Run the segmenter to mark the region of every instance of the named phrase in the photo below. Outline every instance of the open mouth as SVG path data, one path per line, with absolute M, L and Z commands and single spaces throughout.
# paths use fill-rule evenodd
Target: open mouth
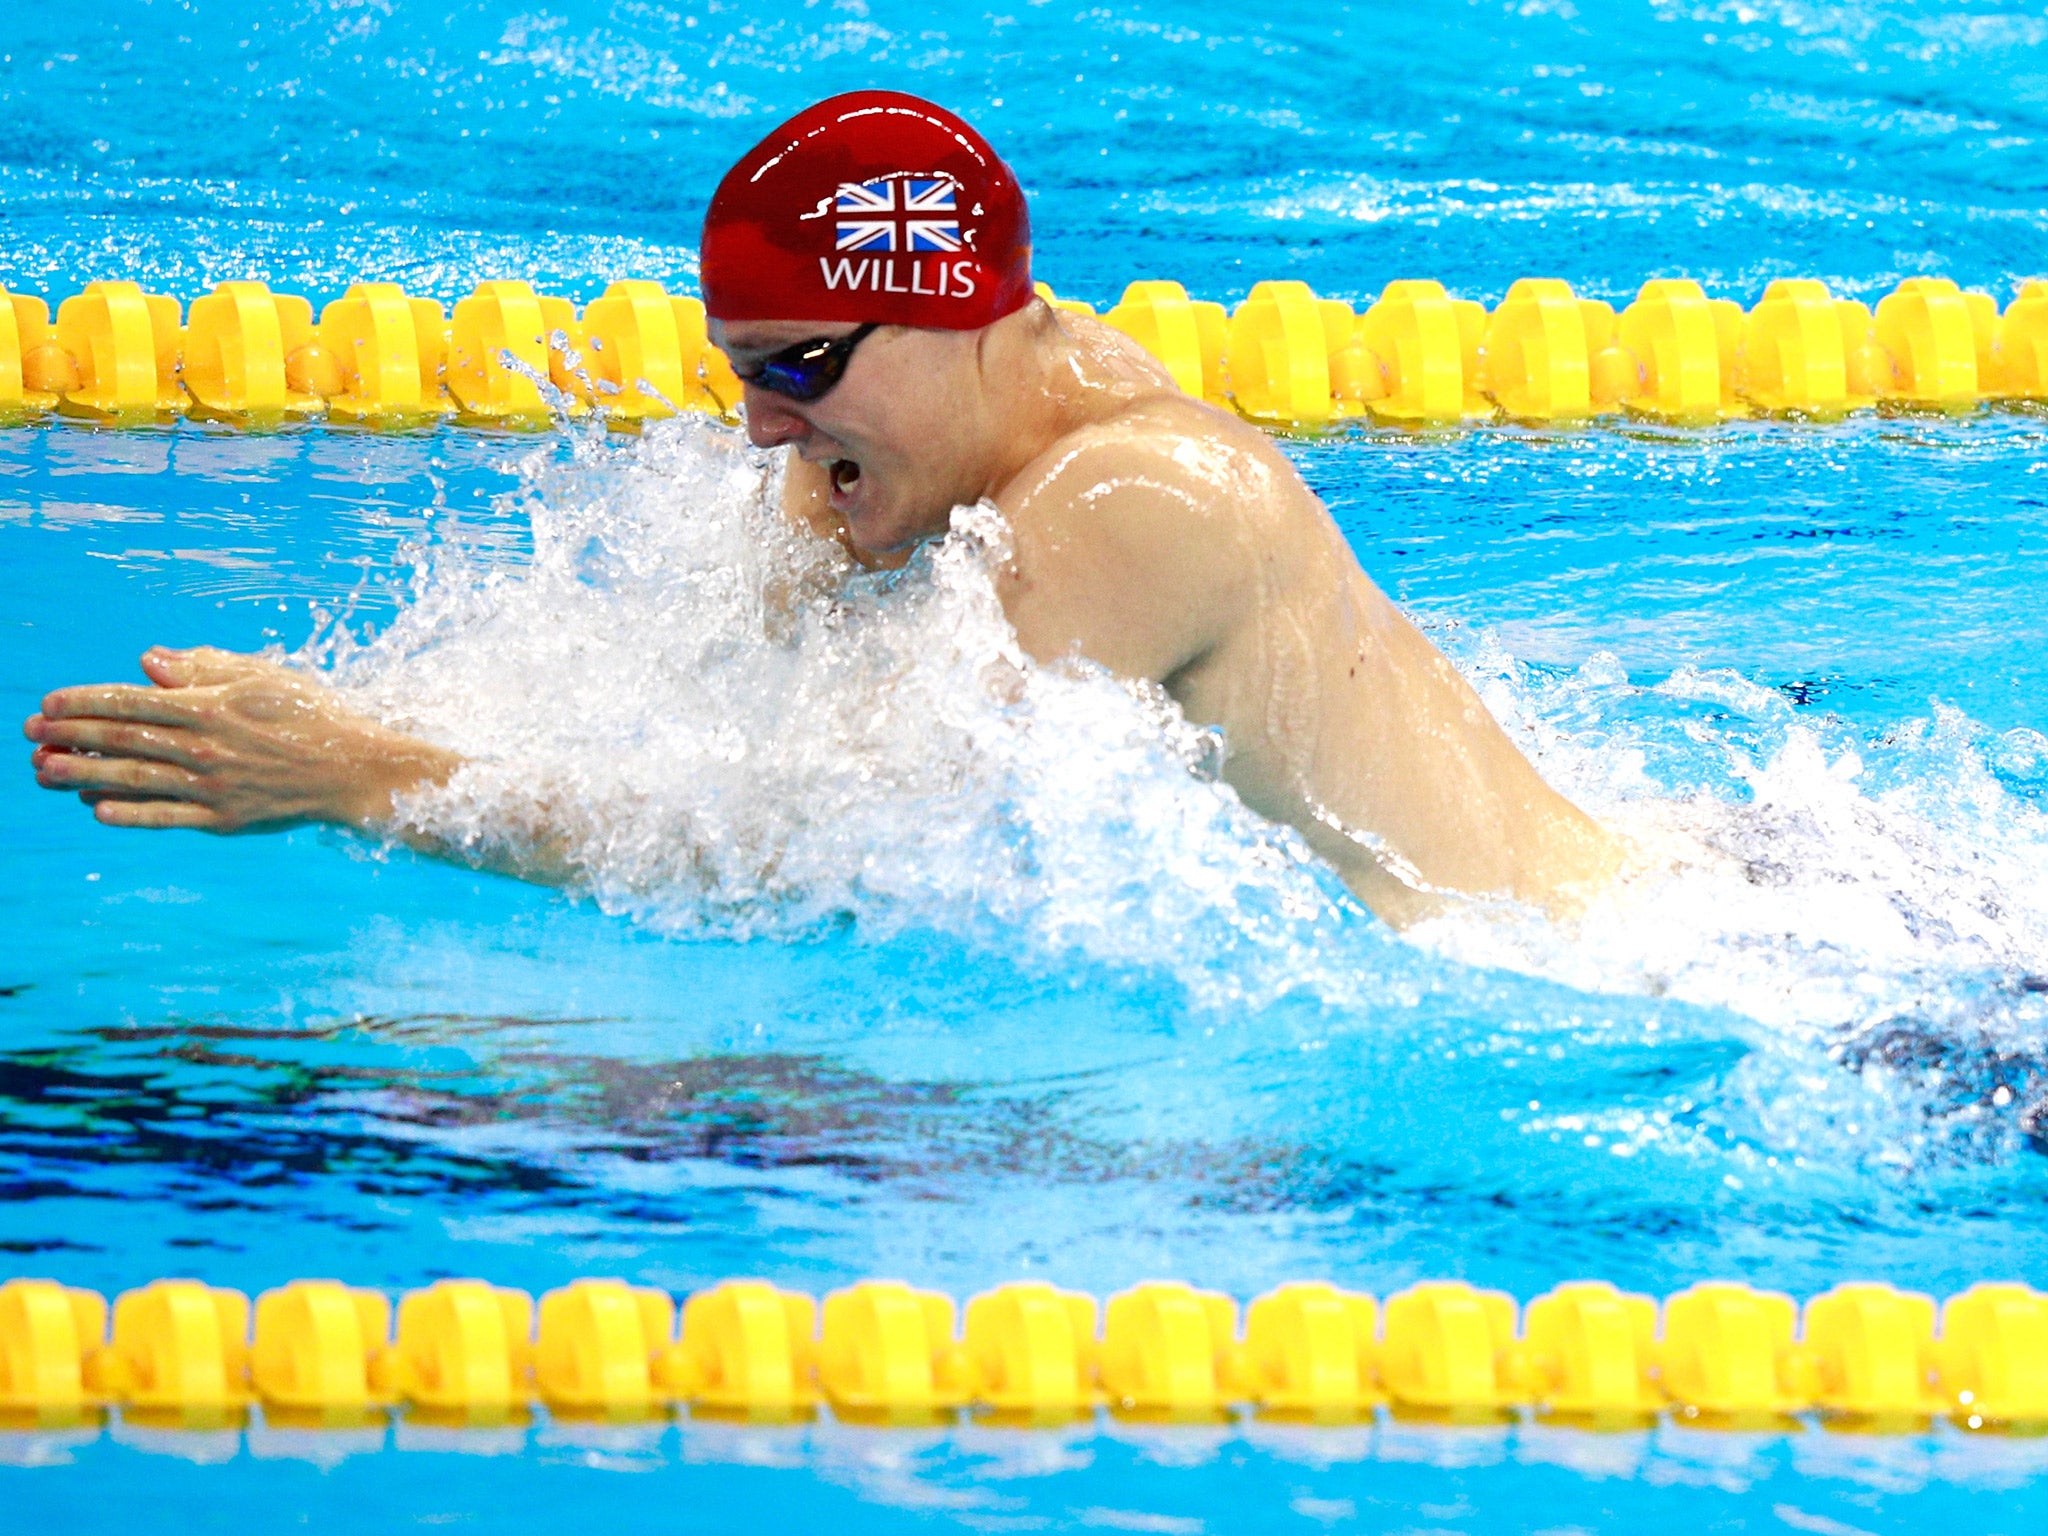
M 860 479 L 861 471 L 859 464 L 849 459 L 834 459 L 828 467 L 834 493 L 842 496 L 849 495 Z

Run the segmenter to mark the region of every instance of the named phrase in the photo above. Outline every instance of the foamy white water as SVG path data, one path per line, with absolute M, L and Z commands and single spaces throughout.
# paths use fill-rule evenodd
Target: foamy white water
M 515 847 L 542 824 L 558 833 L 600 904 L 675 935 L 800 937 L 846 919 L 879 937 L 912 925 L 983 935 L 994 944 L 1176 968 L 1184 953 L 1235 953 L 1226 990 L 1266 997 L 1292 983 L 1272 958 L 1359 926 L 1358 908 L 1295 835 L 1253 816 L 1213 774 L 1214 744 L 1155 689 L 1127 686 L 1096 668 L 1035 666 L 1017 647 L 987 573 L 1006 533 L 993 509 L 960 508 L 952 532 L 896 575 L 860 574 L 835 548 L 793 532 L 773 506 L 776 469 L 733 431 L 686 419 L 626 446 L 581 438 L 568 462 L 536 455 L 521 499 L 534 527 L 532 562 L 508 567 L 458 543 L 438 546 L 396 622 L 364 646 L 333 645 L 334 680 L 377 715 L 462 752 L 472 765 L 406 811 L 414 826 L 475 852 Z
M 1483 908 L 1434 919 L 1398 940 L 1362 911 L 1295 835 L 1248 812 L 1212 772 L 1218 746 L 1159 694 L 1085 667 L 1035 665 L 1017 649 L 988 575 L 1006 533 L 992 509 L 960 509 L 951 533 L 894 576 L 859 574 L 834 549 L 792 532 L 774 508 L 774 465 L 729 429 L 687 418 L 623 444 L 582 436 L 570 455 L 535 454 L 517 501 L 533 527 L 533 557 L 512 562 L 457 539 L 433 548 L 397 621 L 363 644 L 331 630 L 313 650 L 363 708 L 465 754 L 471 766 L 406 809 L 412 825 L 481 856 L 551 829 L 602 907 L 672 935 L 799 939 L 844 922 L 871 937 L 936 928 L 1055 970 L 1070 956 L 1172 976 L 1197 1008 L 1258 1008 L 1293 992 L 1340 1014 L 1413 999 L 1448 963 L 1520 971 L 1591 993 L 1648 994 L 1727 1013 L 1752 1051 L 1724 1093 L 1746 1132 L 1773 1146 L 1910 1160 L 1960 1137 L 2004 1144 L 2029 1125 L 2001 1064 L 2034 1052 L 2048 962 L 2048 822 L 1986 769 L 1983 734 L 1953 711 L 1898 724 L 1872 760 L 1800 723 L 1783 697 L 1735 675 L 1681 669 L 1646 690 L 1601 656 L 1561 679 L 1526 671 L 1483 629 L 1456 636 L 1453 655 L 1550 779 L 1643 847 L 1647 872 L 1568 927 Z M 1709 700 L 1740 732 L 1658 709 L 1683 700 Z M 1912 1114 L 1872 1105 L 1905 1096 Z

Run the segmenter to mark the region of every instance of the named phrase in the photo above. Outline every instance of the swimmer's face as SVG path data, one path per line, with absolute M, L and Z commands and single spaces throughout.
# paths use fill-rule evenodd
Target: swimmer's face
M 975 333 L 883 326 L 858 343 L 837 384 L 815 401 L 801 402 L 748 383 L 743 393 L 748 436 L 759 447 L 790 446 L 800 457 L 827 467 L 832 507 L 843 519 L 853 544 L 865 553 L 888 554 L 945 531 L 953 506 L 974 501 L 988 489 L 975 430 L 981 419 Z M 800 343 L 841 337 L 857 328 L 846 322 L 764 321 L 712 322 L 712 338 L 744 376 L 774 353 Z

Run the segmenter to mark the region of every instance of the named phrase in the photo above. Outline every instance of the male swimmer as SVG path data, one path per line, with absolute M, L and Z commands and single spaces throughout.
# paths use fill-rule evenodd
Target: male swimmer
M 712 335 L 744 383 L 745 428 L 755 445 L 787 451 L 786 506 L 792 518 L 870 567 L 900 564 L 919 543 L 946 534 L 954 507 L 987 500 L 1007 518 L 1014 544 L 998 593 L 1024 650 L 1044 664 L 1083 660 L 1164 689 L 1192 721 L 1223 731 L 1223 775 L 1252 809 L 1296 828 L 1378 915 L 1400 925 L 1468 896 L 1570 911 L 1614 877 L 1622 861 L 1616 840 L 1542 781 L 1454 668 L 1366 577 L 1326 510 L 1261 431 L 1182 392 L 1142 349 L 1102 323 L 1053 310 L 1033 294 L 1026 203 L 1012 173 L 976 131 L 947 111 L 908 95 L 870 90 L 823 101 L 774 131 L 727 173 L 709 207 L 700 254 Z M 80 794 L 105 825 L 235 832 L 321 822 L 399 836 L 403 798 L 456 772 L 458 755 L 354 713 L 317 682 L 269 662 L 207 648 L 146 653 L 148 684 L 59 688 L 25 724 L 39 784 Z M 542 855 L 509 871 L 534 878 L 574 878 Z

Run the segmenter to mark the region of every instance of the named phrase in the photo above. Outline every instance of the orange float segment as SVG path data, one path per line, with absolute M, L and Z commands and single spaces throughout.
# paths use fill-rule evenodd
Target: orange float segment
M 1588 360 L 1588 396 L 1595 411 L 1606 413 L 1617 411 L 1640 401 L 1644 392 L 1644 377 L 1642 367 L 1628 350 L 1618 343 L 1613 343 L 1591 354 Z
M 288 390 L 302 394 L 316 396 L 323 401 L 342 392 L 345 381 L 339 362 L 332 351 L 316 337 L 288 354 L 285 361 L 285 377 Z
M 1383 402 L 1389 394 L 1388 371 L 1381 360 L 1366 344 L 1358 328 L 1363 319 L 1354 323 L 1351 339 L 1341 347 L 1332 350 L 1328 359 L 1331 391 L 1338 416 L 1367 415 L 1376 403 Z
M 33 402 L 39 397 L 55 405 L 64 396 L 77 390 L 81 380 L 77 360 L 51 339 L 33 348 L 23 359 L 24 395 Z

